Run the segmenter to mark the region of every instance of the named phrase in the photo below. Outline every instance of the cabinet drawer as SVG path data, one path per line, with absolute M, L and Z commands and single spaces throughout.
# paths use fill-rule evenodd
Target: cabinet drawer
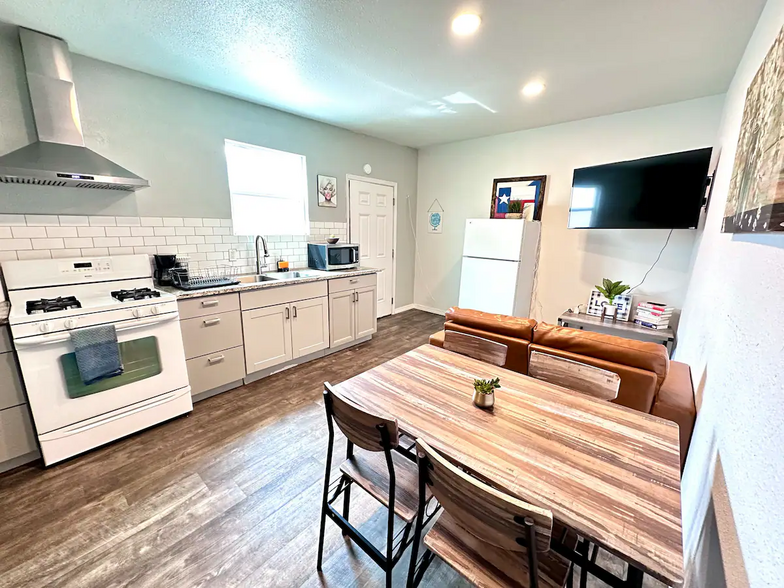
M 187 319 L 236 310 L 239 310 L 239 293 L 230 293 L 219 295 L 202 297 L 202 298 L 187 299 L 179 301 L 178 306 L 181 319 Z
M 27 404 L 0 411 L 0 430 L 2 434 L 0 438 L 0 462 L 7 461 L 34 451 L 38 448 Z
M 16 357 L 14 352 L 0 354 L 0 410 L 19 405 L 26 402 L 17 365 Z
M 302 300 L 320 297 L 327 296 L 327 286 L 326 281 L 319 281 L 309 283 L 254 290 L 240 293 L 241 305 L 243 310 L 272 306 Z
M 186 362 L 192 395 L 198 394 L 241 379 L 245 376 L 244 348 L 241 346 L 190 359 Z
M 377 277 L 374 274 L 359 276 L 334 279 L 329 280 L 329 292 L 332 293 L 339 292 L 361 288 L 375 286 Z
M 186 358 L 188 359 L 242 345 L 243 343 L 240 311 L 198 317 L 180 321 Z

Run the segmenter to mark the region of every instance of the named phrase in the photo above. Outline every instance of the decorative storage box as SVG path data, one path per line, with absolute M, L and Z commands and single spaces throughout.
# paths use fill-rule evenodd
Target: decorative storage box
M 616 320 L 623 321 L 627 321 L 630 319 L 632 304 L 632 294 L 626 293 L 615 297 L 614 303 L 617 308 Z M 586 313 L 595 316 L 602 316 L 602 304 L 608 300 L 596 289 L 592 289 Z

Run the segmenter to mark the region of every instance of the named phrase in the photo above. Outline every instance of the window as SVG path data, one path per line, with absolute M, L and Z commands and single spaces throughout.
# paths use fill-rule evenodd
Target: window
M 572 191 L 572 196 L 569 214 L 568 228 L 590 228 L 593 213 L 598 205 L 597 198 L 598 187 L 574 187 Z
M 233 141 L 225 140 L 225 147 L 231 202 L 233 231 L 235 235 L 309 235 L 306 160 L 305 156 Z

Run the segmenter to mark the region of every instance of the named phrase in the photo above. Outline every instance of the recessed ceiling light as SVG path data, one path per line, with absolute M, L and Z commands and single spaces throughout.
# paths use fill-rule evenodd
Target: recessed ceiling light
M 534 97 L 539 95 L 543 92 L 545 88 L 545 84 L 540 81 L 532 81 L 525 85 L 522 90 L 523 95 L 527 97 Z
M 465 14 L 462 14 L 454 18 L 452 22 L 452 29 L 455 34 L 462 36 L 470 35 L 476 32 L 481 23 L 481 19 L 478 15 L 469 13 Z

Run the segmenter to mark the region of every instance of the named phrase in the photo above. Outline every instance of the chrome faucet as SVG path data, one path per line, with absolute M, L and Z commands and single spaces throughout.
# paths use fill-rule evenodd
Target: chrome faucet
M 256 238 L 255 242 L 256 264 L 257 274 L 262 274 L 262 269 L 265 264 L 266 266 L 266 260 L 269 256 L 269 253 L 266 239 L 263 236 L 259 235 Z M 261 242 L 263 249 L 263 253 L 264 263 L 262 263 L 262 257 L 259 250 L 259 242 Z

